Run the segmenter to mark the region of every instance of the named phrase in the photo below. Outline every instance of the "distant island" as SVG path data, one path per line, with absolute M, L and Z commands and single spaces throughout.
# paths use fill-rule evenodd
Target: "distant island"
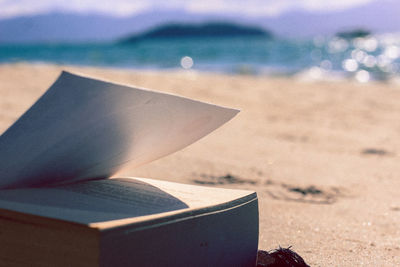
M 360 38 L 364 38 L 372 34 L 371 33 L 371 32 L 367 30 L 363 29 L 354 29 L 356 30 L 344 31 L 343 31 L 336 33 L 336 36 L 339 37 L 346 39 Z
M 121 43 L 131 43 L 139 41 L 154 39 L 162 39 L 185 38 L 198 38 L 211 37 L 215 38 L 228 37 L 257 37 L 272 38 L 272 34 L 269 32 L 261 28 L 252 26 L 247 26 L 230 23 L 224 23 L 214 22 L 216 23 L 194 24 L 170 24 L 162 25 L 142 33 L 129 36 L 120 40 Z

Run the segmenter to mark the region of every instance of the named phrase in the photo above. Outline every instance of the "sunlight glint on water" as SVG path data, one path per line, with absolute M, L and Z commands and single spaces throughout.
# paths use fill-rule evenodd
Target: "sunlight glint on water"
M 211 71 L 227 73 L 242 73 L 260 75 L 307 75 L 312 72 L 312 77 L 337 77 L 348 78 L 363 82 L 371 80 L 383 80 L 398 78 L 400 70 L 400 36 L 394 34 L 361 38 L 347 39 L 336 37 L 328 38 L 319 36 L 305 40 L 266 39 L 258 38 L 184 39 L 156 40 L 139 42 L 131 45 L 111 43 L 107 44 L 59 44 L 25 45 L 0 45 L 0 62 L 46 62 L 50 63 L 116 67 L 121 68 L 150 69 L 191 69 L 203 71 Z M 317 72 L 324 75 L 315 75 Z

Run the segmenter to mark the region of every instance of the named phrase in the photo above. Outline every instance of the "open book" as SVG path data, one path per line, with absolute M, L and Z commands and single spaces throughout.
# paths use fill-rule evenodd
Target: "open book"
M 238 111 L 173 95 L 125 86 L 63 72 L 46 93 L 0 137 L 0 244 L 0 265 L 9 266 L 243 266 L 255 266 L 258 240 L 258 210 L 256 193 L 247 191 L 203 187 L 142 178 L 129 177 L 106 179 L 116 174 L 125 163 L 138 166 L 179 150 L 201 138 L 231 119 Z

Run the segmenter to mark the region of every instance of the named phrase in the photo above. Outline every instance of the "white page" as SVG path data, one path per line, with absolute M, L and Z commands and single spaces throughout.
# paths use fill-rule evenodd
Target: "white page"
M 54 187 L 28 188 L 24 188 L 4 190 L 0 190 L 0 208 L 52 218 L 87 224 L 97 222 L 128 218 L 149 215 L 189 208 L 189 206 L 172 195 L 165 192 L 157 187 L 152 186 L 139 180 L 129 179 L 122 180 L 112 179 L 104 179 L 85 182 L 76 183 Z
M 35 188 L 23 188 L 4 190 L 0 190 L 0 208 L 31 214 L 85 224 L 138 217 L 140 216 L 153 215 L 172 211 L 203 208 L 210 207 L 235 200 L 250 195 L 249 191 L 203 187 L 142 178 L 114 178 L 112 179 L 94 180 L 51 187 Z
M 238 111 L 177 96 L 110 83 L 63 72 L 57 80 L 43 96 L 0 137 L 0 188 L 13 188 L 99 178 L 108 178 L 117 172 L 123 164 L 129 161 L 131 165 L 138 166 L 174 152 L 194 142 L 220 126 L 233 117 Z

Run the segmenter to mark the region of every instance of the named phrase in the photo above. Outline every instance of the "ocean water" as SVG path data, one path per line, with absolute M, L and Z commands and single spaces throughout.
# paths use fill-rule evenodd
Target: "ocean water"
M 107 43 L 67 44 L 28 44 L 20 45 L 0 44 L 0 63 L 19 62 L 43 62 L 48 63 L 142 69 L 192 69 L 201 71 L 263 75 L 294 75 L 311 79 L 339 79 L 343 78 L 354 79 L 360 82 L 366 82 L 372 80 L 386 80 L 399 77 L 400 73 L 400 35 L 389 34 L 362 38 L 345 39 L 336 37 L 326 37 L 320 36 L 313 38 L 300 40 L 252 38 L 233 38 L 211 39 L 207 38 L 183 39 L 148 40 L 130 44 Z

